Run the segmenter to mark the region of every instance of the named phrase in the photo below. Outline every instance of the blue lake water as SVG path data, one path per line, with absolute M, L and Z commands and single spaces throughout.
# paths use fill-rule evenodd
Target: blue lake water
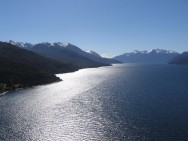
M 188 66 L 170 65 L 129 64 L 117 65 L 109 67 L 105 67 L 80 70 L 74 73 L 58 74 L 64 81 L 61 82 L 19 90 L 0 96 L 0 140 L 4 141 L 23 141 L 28 140 L 44 141 L 48 140 L 57 141 L 107 141 L 188 141 Z

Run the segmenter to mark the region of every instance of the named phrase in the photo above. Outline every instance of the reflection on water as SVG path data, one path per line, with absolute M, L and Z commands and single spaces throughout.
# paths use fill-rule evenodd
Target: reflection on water
M 61 140 L 65 141 L 91 140 L 107 141 L 112 140 L 165 140 L 184 140 L 188 139 L 188 113 L 187 115 L 188 106 L 187 102 L 188 98 L 187 94 L 188 92 L 187 84 L 188 68 L 171 65 L 130 65 L 117 65 L 110 67 L 105 67 L 89 69 L 84 69 L 74 73 L 60 74 L 57 75 L 64 80 L 61 82 L 11 92 L 0 97 L 0 140 Z

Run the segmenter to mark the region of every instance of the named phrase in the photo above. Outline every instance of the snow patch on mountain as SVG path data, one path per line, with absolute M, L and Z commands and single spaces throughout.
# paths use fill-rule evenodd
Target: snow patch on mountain
M 163 53 L 162 54 L 174 53 L 178 53 L 176 52 L 171 50 L 157 49 L 152 49 L 148 51 L 146 50 L 141 51 L 137 50 L 131 51 L 133 52 L 124 53 L 124 55 L 129 56 L 132 54 L 149 54 L 154 53 L 159 54 Z
M 93 55 L 97 57 L 101 57 L 99 54 L 94 51 L 90 50 L 86 51 L 84 52 L 86 52 Z
M 11 40 L 7 42 L 9 43 L 16 46 L 23 48 L 30 48 L 34 46 L 35 45 L 30 43 L 24 42 L 15 42 Z
M 61 47 L 67 47 L 69 43 L 63 42 L 57 42 L 53 43 L 53 45 L 57 45 Z
M 121 55 L 114 57 L 114 59 L 127 63 L 166 63 L 172 58 L 177 55 L 178 55 L 178 53 L 174 51 L 170 50 L 158 49 L 151 49 L 153 50 L 145 51 L 147 50 L 142 51 L 134 50 L 134 51 L 129 53 L 125 53 Z
M 16 42 L 11 40 L 7 42 L 9 43 L 16 46 L 23 48 L 31 48 L 37 44 L 33 44 L 25 42 Z M 57 42 L 53 43 L 47 42 L 43 42 L 41 43 L 37 43 L 39 44 L 43 44 L 49 47 L 51 46 L 52 47 L 56 46 L 63 47 L 67 47 L 69 43 L 63 42 Z
M 151 53 L 162 53 L 166 54 L 171 53 L 178 53 L 176 52 L 171 50 L 157 49 L 153 49 L 147 52 L 148 54 Z

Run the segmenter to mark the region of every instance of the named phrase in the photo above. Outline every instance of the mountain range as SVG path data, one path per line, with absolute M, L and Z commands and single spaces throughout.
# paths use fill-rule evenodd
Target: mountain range
M 60 79 L 53 74 L 59 73 L 62 73 L 75 71 L 79 69 L 78 67 L 68 63 L 63 63 L 59 61 L 55 60 L 45 57 L 33 52 L 21 48 L 11 44 L 10 43 L 0 42 L 0 92 L 4 90 L 9 90 L 14 89 L 14 88 L 19 86 L 24 87 L 43 84 L 52 83 L 50 82 L 60 81 Z
M 53 74 L 61 73 L 72 72 L 82 68 L 98 67 L 111 65 L 111 63 L 118 63 L 120 62 L 113 59 L 104 58 L 95 52 L 94 51 L 86 52 L 75 46 L 71 44 L 67 43 L 60 42 L 52 43 L 44 43 L 34 44 L 10 41 L 8 42 L 0 42 L 0 92 L 11 90 L 18 88 L 51 83 L 61 80 Z
M 72 64 L 81 68 L 91 67 L 95 67 L 109 65 L 115 63 L 121 63 L 118 61 L 113 59 L 105 58 L 101 57 L 100 55 L 93 51 L 87 52 L 89 51 L 84 51 L 82 50 L 78 47 L 69 43 L 60 42 L 50 43 L 47 42 L 35 44 L 18 42 L 10 41 L 8 42 L 12 44 L 31 51 L 39 54 L 59 61 L 65 63 L 72 63 Z
M 176 56 L 169 61 L 170 64 L 188 64 L 188 52 L 183 52 L 183 53 Z
M 59 42 L 52 43 L 46 42 L 35 44 L 19 42 L 15 42 L 10 40 L 9 42 L 0 42 L 0 92 L 15 89 L 21 87 L 25 87 L 55 82 L 61 80 L 54 75 L 58 73 L 63 73 L 76 71 L 83 68 L 87 68 L 104 66 L 108 66 L 115 63 L 122 63 L 120 62 L 129 63 L 160 63 L 183 64 L 188 64 L 188 51 L 181 54 L 174 51 L 161 49 L 155 49 L 148 51 L 140 51 L 136 50 L 132 52 L 123 54 L 112 58 L 106 58 L 102 57 L 94 51 L 84 51 L 78 47 L 69 43 Z
M 149 51 L 143 50 L 145 51 L 140 51 L 136 50 L 132 52 L 128 53 L 125 53 L 121 55 L 115 57 L 112 59 L 115 59 L 122 62 L 127 63 L 168 63 L 170 59 L 171 60 L 174 57 L 178 55 L 180 53 L 175 52 L 175 51 L 160 49 L 153 49 Z

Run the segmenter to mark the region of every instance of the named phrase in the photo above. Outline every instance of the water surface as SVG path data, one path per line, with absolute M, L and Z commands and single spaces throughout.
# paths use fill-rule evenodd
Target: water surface
M 14 91 L 0 97 L 0 140 L 14 141 L 21 140 L 34 140 L 81 141 L 85 140 L 112 141 L 120 140 L 127 141 L 143 141 L 147 140 L 158 141 L 188 140 L 188 66 L 168 65 L 125 64 L 123 65 L 117 65 L 110 67 L 105 67 L 89 69 L 84 69 L 74 73 L 58 74 L 64 81 L 61 82 Z

